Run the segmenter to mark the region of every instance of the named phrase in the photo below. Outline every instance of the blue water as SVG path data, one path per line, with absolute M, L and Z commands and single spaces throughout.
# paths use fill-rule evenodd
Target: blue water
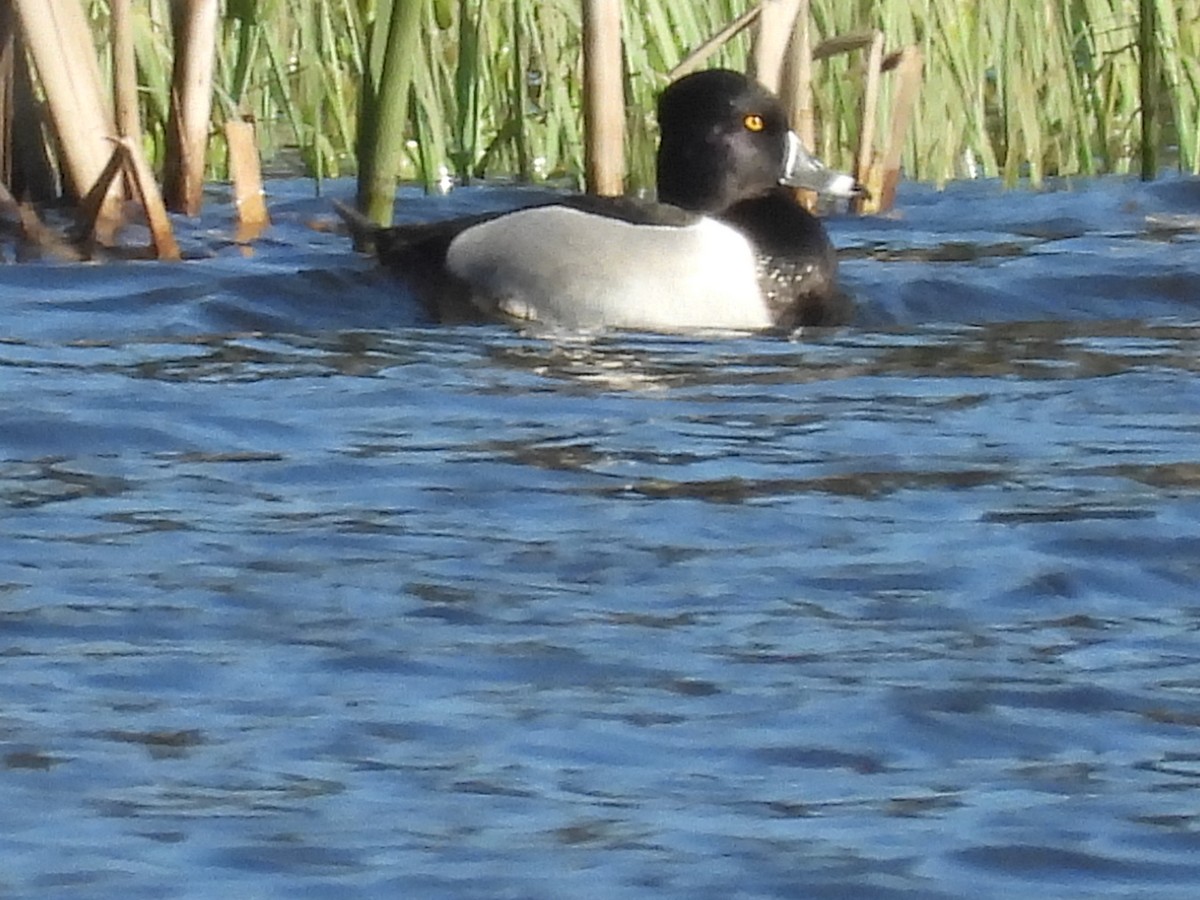
M 1149 186 L 1112 178 L 1034 194 L 979 184 L 903 191 L 896 217 L 830 221 L 861 311 L 856 327 L 798 338 L 534 335 L 496 327 L 431 328 L 396 286 L 313 222 L 332 218 L 306 183 L 273 184 L 274 229 L 249 252 L 230 242 L 222 196 L 182 236 L 196 260 L 183 264 L 0 266 L 0 894 L 5 897 L 508 898 L 1193 898 L 1200 870 L 1200 181 L 1171 179 Z M 402 214 L 416 219 L 512 202 L 507 191 L 461 190 L 447 199 L 408 198 Z

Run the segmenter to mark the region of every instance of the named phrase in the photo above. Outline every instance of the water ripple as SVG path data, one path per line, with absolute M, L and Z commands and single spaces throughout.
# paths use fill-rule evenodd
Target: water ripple
M 7 266 L 0 274 L 6 337 L 0 341 L 0 649 L 6 705 L 0 713 L 0 841 L 5 896 L 417 896 L 430 898 L 705 897 L 1191 897 L 1197 877 L 1200 575 L 1199 253 L 1185 181 L 1151 186 L 1116 180 L 1031 195 L 1004 195 L 977 184 L 902 196 L 902 218 L 831 221 L 862 311 L 858 328 L 793 338 L 518 334 L 502 328 L 426 328 L 410 299 L 331 236 L 300 224 L 324 207 L 293 192 L 281 198 L 276 239 L 248 258 L 224 243 L 186 266 Z M 406 216 L 434 216 L 439 201 L 409 198 Z M 468 190 L 455 204 L 499 202 Z

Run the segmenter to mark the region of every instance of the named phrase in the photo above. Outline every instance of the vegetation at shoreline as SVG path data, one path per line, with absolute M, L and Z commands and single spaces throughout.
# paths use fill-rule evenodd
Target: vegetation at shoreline
M 1049 176 L 1136 171 L 1141 142 L 1138 4 L 1129 0 L 1082 0 L 1053 4 L 1023 0 L 998 5 L 952 0 L 897 2 L 811 0 L 815 40 L 880 28 L 889 50 L 915 44 L 924 56 L 924 80 L 902 159 L 907 178 L 938 182 L 979 174 L 1037 183 Z M 420 54 L 415 67 L 404 177 L 426 182 L 494 177 L 579 180 L 583 169 L 579 1 L 573 0 L 436 0 L 421 5 Z M 226 0 L 218 50 L 214 118 L 253 117 L 267 162 L 285 150 L 297 149 L 304 171 L 319 178 L 353 173 L 360 87 L 376 0 Z M 628 153 L 632 188 L 652 181 L 655 100 L 672 66 L 749 7 L 745 0 L 632 0 L 624 5 Z M 1158 148 L 1184 171 L 1200 172 L 1200 0 L 1148 0 L 1156 12 Z M 863 52 L 825 58 L 813 66 L 818 152 L 832 165 L 849 169 L 860 126 Z M 137 3 L 134 27 L 144 124 L 153 157 L 160 158 L 168 113 L 171 64 L 169 0 Z M 744 34 L 720 50 L 708 64 L 745 69 L 750 46 Z M 98 45 L 107 44 L 108 1 L 87 0 Z M 212 142 L 210 173 L 223 176 L 221 142 Z M 888 110 L 889 79 L 884 79 L 882 110 Z

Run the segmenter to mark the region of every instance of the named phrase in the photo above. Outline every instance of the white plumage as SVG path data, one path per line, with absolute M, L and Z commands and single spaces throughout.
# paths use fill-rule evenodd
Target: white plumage
M 706 217 L 684 226 L 635 224 L 562 206 L 548 206 L 522 210 L 470 227 L 451 242 L 446 258 L 448 270 L 471 287 L 472 301 L 484 315 L 499 312 L 509 317 L 569 328 L 623 328 L 665 331 L 701 329 L 753 330 L 771 327 L 772 319 L 757 285 L 755 252 L 746 237 L 730 226 Z

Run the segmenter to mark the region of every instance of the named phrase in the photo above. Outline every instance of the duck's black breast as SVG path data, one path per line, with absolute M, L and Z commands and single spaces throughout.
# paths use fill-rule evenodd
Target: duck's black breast
M 749 238 L 756 251 L 760 290 L 778 328 L 789 329 L 804 326 L 846 324 L 852 316 L 853 306 L 849 298 L 838 288 L 836 252 L 819 220 L 796 202 L 789 189 L 779 188 L 769 194 L 741 201 L 716 216 L 736 228 Z

